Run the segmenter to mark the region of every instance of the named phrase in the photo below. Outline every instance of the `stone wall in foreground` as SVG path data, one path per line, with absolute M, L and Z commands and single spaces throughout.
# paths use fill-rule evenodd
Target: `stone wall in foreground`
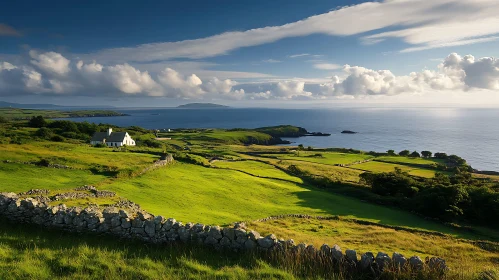
M 14 193 L 0 193 L 0 216 L 15 222 L 35 224 L 44 227 L 77 232 L 89 232 L 112 235 L 125 239 L 137 239 L 146 242 L 160 244 L 178 242 L 197 244 L 201 246 L 211 246 L 217 249 L 229 249 L 242 252 L 254 250 L 267 251 L 284 251 L 289 250 L 311 254 L 320 254 L 329 258 L 333 261 L 351 263 L 362 269 L 368 269 L 374 266 L 381 270 L 388 264 L 415 269 L 421 269 L 427 267 L 444 271 L 447 270 L 444 260 L 439 258 L 428 258 L 424 261 L 416 255 L 407 259 L 402 255 L 394 252 L 392 256 L 381 252 L 375 255 L 369 252 L 362 254 L 359 259 L 355 250 L 348 250 L 343 252 L 339 246 L 335 245 L 331 247 L 325 244 L 318 249 L 311 245 L 297 244 L 292 240 L 279 239 L 273 234 L 262 236 L 257 232 L 250 230 L 246 230 L 243 223 L 237 223 L 232 227 L 223 228 L 201 224 L 184 224 L 172 218 L 166 219 L 161 216 L 155 216 L 142 210 L 135 204 L 129 202 L 103 209 L 95 207 L 82 208 L 76 207 L 67 207 L 63 204 L 56 206 L 49 206 L 50 199 L 44 196 L 30 197 L 20 196 Z

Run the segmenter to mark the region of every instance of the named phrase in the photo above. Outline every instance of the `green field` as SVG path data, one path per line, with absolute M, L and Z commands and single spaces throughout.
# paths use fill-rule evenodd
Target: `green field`
M 375 161 L 371 161 L 365 163 L 357 164 L 349 166 L 349 168 L 373 172 L 394 172 L 395 168 L 399 168 L 403 171 L 407 172 L 411 175 L 428 178 L 434 177 L 434 176 L 437 171 L 435 170 L 419 168 L 400 164 L 394 164 L 382 162 Z
M 214 130 L 202 130 L 190 132 L 180 132 L 160 133 L 158 137 L 166 137 L 174 139 L 180 139 L 188 141 L 194 141 L 194 143 L 198 143 L 199 141 L 206 142 L 215 142 L 229 144 L 235 144 L 248 143 L 254 141 L 262 144 L 270 141 L 272 137 L 270 135 L 255 131 L 231 131 L 212 129 Z
M 294 154 L 262 154 L 262 156 L 276 157 L 280 159 L 293 160 L 298 160 L 310 162 L 317 163 L 332 165 L 345 164 L 349 164 L 373 158 L 373 156 L 360 154 L 341 153 L 327 152 L 301 151 L 299 151 Z M 318 154 L 322 156 L 314 156 Z
M 259 258 L 242 254 L 227 253 L 201 248 L 178 246 L 174 247 L 164 246 L 145 246 L 141 243 L 125 242 L 119 241 L 114 238 L 90 235 L 79 235 L 75 238 L 75 234 L 56 231 L 49 231 L 34 227 L 19 225 L 12 225 L 1 221 L 0 234 L 0 279 L 131 279 L 286 279 L 296 279 L 292 270 L 288 269 L 280 269 Z
M 1 184 L 0 192 L 23 192 L 32 189 L 42 189 L 57 190 L 74 188 L 86 185 L 96 185 L 106 180 L 107 176 L 95 174 L 87 170 L 74 170 L 50 168 L 31 165 L 11 163 L 0 163 L 0 186 Z
M 303 183 L 303 180 L 294 176 L 289 175 L 282 171 L 271 165 L 260 162 L 249 160 L 244 160 L 242 161 L 216 161 L 212 163 L 212 165 L 219 168 L 223 168 L 242 171 L 258 177 L 263 177 L 280 179 L 285 180 L 292 182 L 299 183 Z
M 108 190 L 114 191 L 124 197 L 131 199 L 150 212 L 168 217 L 172 217 L 184 222 L 200 222 L 210 224 L 227 224 L 237 221 L 248 221 L 272 215 L 286 214 L 339 215 L 364 219 L 385 224 L 404 226 L 448 233 L 460 236 L 473 237 L 471 235 L 434 222 L 428 221 L 406 212 L 375 205 L 332 193 L 305 185 L 277 180 L 272 180 L 260 178 L 235 171 L 209 168 L 186 164 L 178 163 L 170 167 L 153 171 L 144 175 L 128 180 L 117 181 L 103 187 Z
M 469 279 L 474 278 L 482 271 L 493 271 L 499 273 L 497 265 L 499 254 L 497 246 L 493 251 L 482 249 L 478 244 L 465 240 L 394 229 L 388 227 L 373 225 L 363 225 L 353 222 L 348 219 L 330 220 L 326 221 L 314 219 L 292 218 L 285 218 L 263 222 L 253 223 L 249 225 L 260 233 L 280 232 L 286 240 L 290 238 L 298 242 L 302 242 L 319 247 L 323 244 L 338 244 L 342 249 L 353 248 L 359 252 L 365 252 L 369 251 L 375 253 L 380 252 L 398 252 L 403 254 L 407 257 L 417 255 L 423 258 L 429 256 L 439 256 L 445 259 L 447 264 L 452 268 L 447 279 Z
M 407 157 L 399 156 L 380 156 L 382 157 L 378 157 L 374 160 L 392 163 L 408 164 L 413 165 L 417 165 L 430 166 L 436 164 L 443 164 L 444 162 L 443 160 L 439 159 L 431 158 L 429 159 L 423 158 Z
M 392 172 L 397 167 L 414 176 L 432 178 L 438 170 L 431 166 L 441 160 L 365 154 L 357 151 L 350 153 L 345 150 L 298 150 L 298 147 L 259 145 L 248 145 L 256 142 L 260 144 L 276 139 L 262 132 L 243 130 L 185 130 L 157 135 L 174 139 L 158 141 L 153 132 L 139 128 L 131 128 L 140 146 L 118 149 L 92 147 L 78 139 L 64 139 L 64 143 L 35 138 L 36 129 L 23 126 L 21 121 L 0 125 L 0 156 L 0 191 L 22 192 L 32 189 L 44 189 L 67 191 L 83 185 L 95 185 L 98 189 L 117 192 L 117 198 L 88 198 L 80 200 L 54 201 L 68 206 L 109 205 L 122 198 L 129 199 L 151 213 L 180 221 L 218 225 L 228 225 L 237 221 L 246 221 L 253 228 L 264 233 L 275 233 L 281 238 L 290 238 L 319 246 L 324 242 L 362 251 L 374 250 L 401 251 L 409 256 L 413 254 L 424 256 L 435 255 L 446 258 L 453 269 L 448 279 L 466 279 L 480 271 L 492 269 L 499 259 L 496 249 L 485 251 L 470 241 L 455 238 L 496 240 L 497 231 L 475 225 L 462 229 L 463 224 L 446 225 L 413 214 L 405 208 L 391 208 L 381 205 L 395 205 L 408 197 L 380 196 L 371 190 L 371 186 L 359 180 L 363 172 Z M 243 259 L 216 252 L 216 261 L 202 256 L 207 251 L 182 248 L 159 250 L 132 244 L 80 236 L 71 244 L 69 235 L 39 231 L 25 232 L 23 226 L 0 228 L 0 278 L 48 278 L 53 277 L 146 279 L 207 278 L 240 279 L 269 278 L 292 279 L 300 268 L 294 267 L 286 269 L 254 257 Z M 265 223 L 252 222 L 265 217 L 284 214 L 304 214 L 340 217 L 333 221 L 289 218 Z M 172 153 L 177 162 L 166 166 L 151 168 L 163 152 Z M 372 222 L 376 224 L 358 224 L 357 220 Z M 448 233 L 444 238 L 431 232 Z M 54 164 L 69 167 L 55 169 Z M 115 269 L 116 262 L 123 269 Z M 60 244 L 54 241 L 62 237 Z M 47 161 L 51 167 L 43 166 Z M 319 277 L 311 273 L 310 278 Z

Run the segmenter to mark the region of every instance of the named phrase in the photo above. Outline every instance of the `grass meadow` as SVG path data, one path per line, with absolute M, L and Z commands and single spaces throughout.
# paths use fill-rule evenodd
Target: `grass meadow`
M 265 156 L 277 157 L 278 159 L 289 160 L 303 161 L 330 165 L 343 164 L 349 164 L 373 158 L 373 156 L 361 154 L 338 153 L 322 152 L 320 153 L 312 151 L 300 151 L 295 154 L 269 154 Z M 320 154 L 320 157 L 316 157 L 315 154 Z
M 251 174 L 257 177 L 271 178 L 280 179 L 292 182 L 299 183 L 303 183 L 303 180 L 297 177 L 288 174 L 277 168 L 272 165 L 267 164 L 260 162 L 248 160 L 244 160 L 240 161 L 216 161 L 211 164 L 218 168 L 222 168 L 236 170 Z
M 366 163 L 357 164 L 349 166 L 349 168 L 366 171 L 375 172 L 394 172 L 395 168 L 399 168 L 403 171 L 407 172 L 411 175 L 428 178 L 434 177 L 436 170 L 420 168 L 401 164 L 395 164 L 375 161 L 365 162 Z
M 218 252 L 209 249 L 180 246 L 173 247 L 169 246 L 147 245 L 131 242 L 120 242 L 114 238 L 89 235 L 79 235 L 75 238 L 75 234 L 56 231 L 43 230 L 37 227 L 2 223 L 0 230 L 0 279 L 143 279 L 296 279 L 292 271 L 277 268 L 269 263 L 257 257 L 223 252 Z
M 484 237 L 477 233 L 452 227 L 403 211 L 371 203 L 315 187 L 297 177 L 282 171 L 292 165 L 315 176 L 327 177 L 335 182 L 348 183 L 340 186 L 366 188 L 359 185 L 359 175 L 365 172 L 389 172 L 398 167 L 414 176 L 433 177 L 436 171 L 425 167 L 436 161 L 395 156 L 374 158 L 370 155 L 313 151 L 283 154 L 269 153 L 288 151 L 290 147 L 248 145 L 233 145 L 251 137 L 264 141 L 260 132 L 251 132 L 210 130 L 201 132 L 177 133 L 174 140 L 165 140 L 164 148 L 173 154 L 187 145 L 193 150 L 181 152 L 209 167 L 209 159 L 215 156 L 220 159 L 211 162 L 211 168 L 178 161 L 171 165 L 141 173 L 157 159 L 161 148 L 143 147 L 130 148 L 125 153 L 106 148 L 96 148 L 83 144 L 40 141 L 23 144 L 0 144 L 0 191 L 22 192 L 32 189 L 68 190 L 83 185 L 93 185 L 102 190 L 108 190 L 139 204 L 149 212 L 182 221 L 215 225 L 228 225 L 237 221 L 246 221 L 250 227 L 262 233 L 274 233 L 280 238 L 288 238 L 318 246 L 323 243 L 338 244 L 344 249 L 351 248 L 359 252 L 380 250 L 389 253 L 397 251 L 407 255 L 438 256 L 445 258 L 452 269 L 447 279 L 468 279 L 485 270 L 493 270 L 499 263 L 498 251 L 486 251 L 471 241 Z M 248 257 L 185 247 L 159 247 L 118 241 L 108 238 L 48 231 L 31 226 L 5 224 L 0 229 L 0 279 L 51 279 L 104 279 L 292 279 L 305 277 L 297 274 L 299 267 L 283 268 L 255 256 Z M 303 214 L 341 217 L 333 220 L 287 218 L 265 222 L 252 222 L 258 219 L 283 214 Z M 114 203 L 113 199 L 89 199 L 84 200 L 64 201 L 68 206 L 94 204 L 104 205 Z M 52 163 L 66 165 L 72 169 L 47 168 L 31 164 L 45 159 Z M 356 223 L 357 219 L 378 224 L 363 225 Z M 416 229 L 420 232 L 390 228 L 389 226 Z M 353 164 L 366 159 L 373 160 L 362 164 Z M 311 278 L 320 278 L 320 275 L 305 275 Z M 431 232 L 444 233 L 448 236 L 435 235 Z M 347 167 L 334 166 L 339 164 L 351 164 Z M 496 234 L 490 229 L 489 237 Z M 260 152 L 260 155 L 246 152 Z
M 343 249 L 354 249 L 358 252 L 372 252 L 376 255 L 379 251 L 387 253 L 399 252 L 408 257 L 417 255 L 423 258 L 429 256 L 438 256 L 444 258 L 446 262 L 452 269 L 448 275 L 448 279 L 472 279 L 478 276 L 482 271 L 494 271 L 499 274 L 498 264 L 499 260 L 499 248 L 497 244 L 494 250 L 484 250 L 477 244 L 468 240 L 454 238 L 447 236 L 440 236 L 424 233 L 411 232 L 403 230 L 397 230 L 387 227 L 375 225 L 362 225 L 347 219 L 329 220 L 306 219 L 300 218 L 285 218 L 283 219 L 252 223 L 248 226 L 263 234 L 278 232 L 286 239 L 290 238 L 299 243 L 311 244 L 318 247 L 324 244 L 337 244 Z
M 184 222 L 198 222 L 222 225 L 238 221 L 249 221 L 272 215 L 287 214 L 336 215 L 368 220 L 384 224 L 417 228 L 432 231 L 438 231 L 458 236 L 474 238 L 472 234 L 454 229 L 438 223 L 426 220 L 413 214 L 398 210 L 372 204 L 344 196 L 335 194 L 303 184 L 279 180 L 261 178 L 234 170 L 226 170 L 181 163 L 177 163 L 167 168 L 155 170 L 143 175 L 131 179 L 115 181 L 102 187 L 108 190 L 115 191 L 121 196 L 131 199 L 150 212 L 168 217 L 172 217 Z

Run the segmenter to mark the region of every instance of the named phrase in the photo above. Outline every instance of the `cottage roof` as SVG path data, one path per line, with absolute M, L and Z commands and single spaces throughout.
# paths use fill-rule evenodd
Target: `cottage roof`
M 105 138 L 106 142 L 123 142 L 126 134 L 126 132 L 112 132 L 111 135 L 108 136 L 107 132 L 96 132 L 91 139 L 91 141 L 98 141 L 102 142 Z

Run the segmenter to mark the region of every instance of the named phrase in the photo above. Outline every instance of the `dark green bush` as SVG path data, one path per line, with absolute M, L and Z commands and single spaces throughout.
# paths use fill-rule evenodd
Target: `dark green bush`
M 47 126 L 47 122 L 46 121 L 43 117 L 44 116 L 34 116 L 29 120 L 28 125 L 30 127 L 39 128 Z
M 54 136 L 52 135 L 54 134 L 52 130 L 46 127 L 41 127 L 43 128 L 38 129 L 35 134 L 37 136 L 44 139 L 49 139 Z
M 49 140 L 56 142 L 64 142 L 65 140 L 65 138 L 59 135 L 55 135 Z

